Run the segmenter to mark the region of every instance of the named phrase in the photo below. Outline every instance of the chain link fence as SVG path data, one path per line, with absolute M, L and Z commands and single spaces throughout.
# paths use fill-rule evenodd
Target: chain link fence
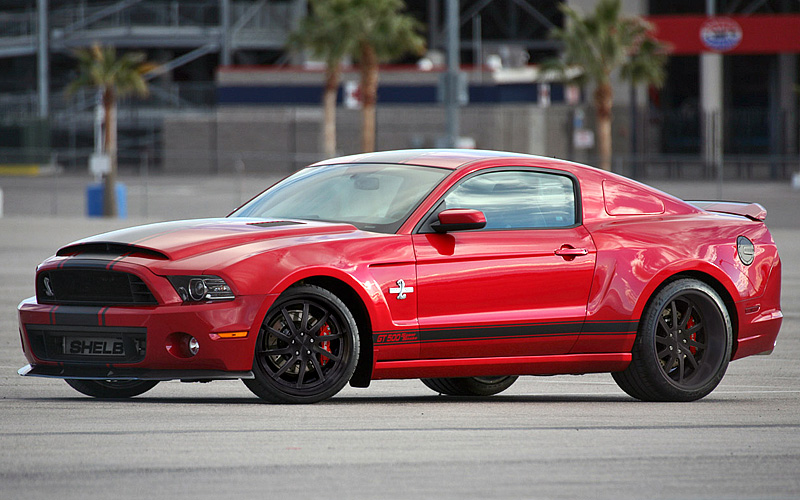
M 186 170 L 172 172 L 164 169 L 161 158 L 147 150 L 119 152 L 119 180 L 127 186 L 127 217 L 163 220 L 181 218 L 213 217 L 224 216 L 281 178 L 321 158 L 317 153 L 299 153 L 295 154 L 236 151 L 218 151 L 215 160 L 220 163 L 218 171 L 209 171 L 205 166 L 196 171 Z M 87 190 L 90 184 L 98 182 L 85 167 L 90 150 L 83 151 L 76 159 L 72 150 L 52 150 L 48 162 L 36 163 L 13 162 L 13 158 L 24 159 L 30 151 L 0 150 L 0 188 L 3 192 L 3 204 L 0 214 L 7 216 L 31 215 L 61 217 L 87 215 Z M 656 185 L 665 184 L 671 187 L 695 184 L 709 186 L 706 196 L 719 197 L 728 190 L 725 185 L 738 186 L 754 183 L 789 186 L 791 176 L 800 171 L 800 159 L 796 156 L 724 156 L 722 177 L 698 155 L 657 155 L 620 156 L 614 158 L 615 172 Z M 190 164 L 195 161 L 203 165 L 207 158 L 187 150 L 184 163 Z M 282 168 L 264 169 L 266 159 L 270 165 L 277 165 Z

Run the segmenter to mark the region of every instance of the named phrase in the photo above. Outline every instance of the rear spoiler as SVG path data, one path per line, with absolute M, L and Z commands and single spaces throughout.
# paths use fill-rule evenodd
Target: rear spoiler
M 757 203 L 738 202 L 726 201 L 687 201 L 687 202 L 705 211 L 729 214 L 743 216 L 755 221 L 763 221 L 766 219 L 767 211 L 763 206 Z

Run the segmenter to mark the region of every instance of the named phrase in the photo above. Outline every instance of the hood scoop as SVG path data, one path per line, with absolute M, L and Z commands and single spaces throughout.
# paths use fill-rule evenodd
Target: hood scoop
M 265 228 L 281 226 L 298 225 L 302 225 L 302 222 L 290 221 L 267 221 L 265 222 L 255 222 L 247 223 L 247 225 L 260 227 Z
M 88 256 L 121 257 L 133 256 L 160 260 L 168 260 L 168 256 L 163 253 L 153 249 L 140 247 L 134 245 L 110 242 L 92 242 L 90 243 L 80 243 L 67 246 L 60 249 L 56 254 L 58 256 L 72 256 L 83 255 Z

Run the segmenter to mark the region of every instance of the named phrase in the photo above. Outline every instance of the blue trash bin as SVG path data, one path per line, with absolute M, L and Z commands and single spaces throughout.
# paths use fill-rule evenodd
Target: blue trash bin
M 93 183 L 87 186 L 87 215 L 90 217 L 103 217 L 104 185 L 101 181 L 100 183 Z M 115 189 L 116 193 L 117 208 L 118 218 L 127 218 L 127 187 L 122 183 L 116 183 Z

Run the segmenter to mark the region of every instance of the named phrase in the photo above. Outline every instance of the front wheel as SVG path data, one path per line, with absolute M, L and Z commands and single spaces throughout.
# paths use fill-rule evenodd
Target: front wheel
M 149 380 L 95 380 L 65 379 L 65 382 L 80 393 L 97 398 L 105 399 L 124 398 L 128 398 L 140 395 L 148 391 L 157 385 L 159 381 Z
M 269 310 L 262 324 L 256 343 L 253 366 L 254 379 L 242 380 L 253 393 L 265 400 L 276 403 L 311 403 L 321 401 L 331 397 L 342 389 L 354 372 L 359 355 L 359 336 L 354 318 L 344 303 L 330 291 L 314 285 L 299 285 L 291 288 L 284 293 Z
M 626 370 L 612 374 L 614 379 L 624 391 L 635 398 L 647 401 L 691 401 L 699 399 L 710 393 L 721 381 L 730 360 L 732 348 L 732 327 L 728 311 L 718 293 L 707 284 L 695 279 L 680 279 L 667 285 L 655 296 L 645 311 L 632 352 L 632 361 Z
M 517 380 L 518 376 L 498 376 L 494 377 L 474 377 L 452 378 L 442 378 L 420 379 L 424 384 L 431 389 L 441 394 L 456 396 L 488 396 L 497 394 L 507 389 Z

